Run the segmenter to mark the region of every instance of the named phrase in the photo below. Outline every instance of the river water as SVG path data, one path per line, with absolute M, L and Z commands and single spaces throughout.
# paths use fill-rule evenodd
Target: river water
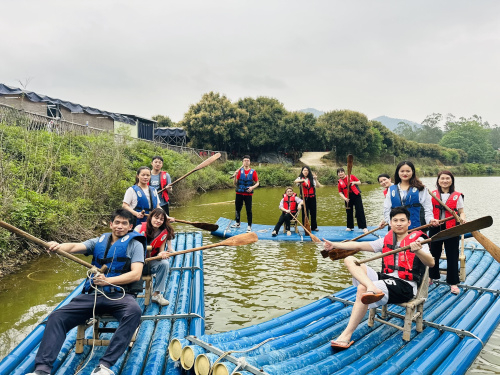
M 299 243 L 268 241 L 260 241 L 254 244 L 235 248 L 223 247 L 206 251 L 204 258 L 206 321 L 206 333 L 222 332 L 259 323 L 281 315 L 351 285 L 351 278 L 342 263 L 323 259 L 314 243 Z M 0 358 L 2 358 L 20 342 L 85 276 L 85 271 L 81 266 L 54 256 L 43 256 L 24 267 L 22 271 L 0 279 Z M 493 216 L 494 226 L 481 232 L 500 245 L 500 233 L 497 229 L 500 222 L 500 200 L 488 198 L 500 183 L 500 177 L 457 177 L 456 188 L 465 194 L 465 208 L 468 220 L 487 215 Z M 214 222 L 221 216 L 234 218 L 234 204 L 224 202 L 234 200 L 234 190 L 224 190 L 205 193 L 196 197 L 185 206 L 172 208 L 172 216 L 191 221 Z M 254 195 L 253 207 L 254 223 L 275 225 L 280 214 L 277 207 L 285 188 L 258 188 Z M 345 225 L 345 211 L 335 186 L 318 188 L 318 225 Z M 495 332 L 468 373 L 500 374 L 500 327 Z M 381 188 L 374 185 L 363 185 L 361 189 L 368 225 L 377 225 L 381 218 L 383 197 Z M 221 240 L 206 233 L 204 237 L 204 244 L 217 242 Z M 175 224 L 176 231 L 192 231 L 193 227 Z M 423 178 L 423 182 L 428 186 L 434 187 L 435 178 Z M 247 216 L 242 210 L 242 221 Z M 321 238 L 321 231 L 316 234 Z

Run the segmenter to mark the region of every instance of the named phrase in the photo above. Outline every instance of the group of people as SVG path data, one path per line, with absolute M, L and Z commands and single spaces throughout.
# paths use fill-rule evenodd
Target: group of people
M 85 322 L 95 314 L 111 314 L 119 321 L 119 325 L 97 367 L 92 371 L 92 375 L 112 375 L 111 368 L 126 349 L 139 323 L 142 312 L 134 297 L 143 290 L 142 274 L 156 274 L 152 300 L 162 306 L 170 304 L 164 295 L 169 266 L 168 255 L 172 250 L 171 242 L 175 234 L 170 223 L 176 220 L 169 215 L 170 176 L 162 170 L 163 160 L 159 155 L 152 159 L 152 169 L 142 166 L 137 172 L 135 184 L 126 191 L 122 207 L 113 213 L 109 224 L 111 232 L 81 243 L 49 243 L 49 251 L 61 250 L 70 253 L 92 255 L 92 264 L 99 268 L 105 265 L 109 268 L 106 274 L 89 275 L 81 294 L 72 299 L 69 303 L 50 314 L 36 358 L 35 375 L 48 375 L 69 330 Z M 430 235 L 458 224 L 455 220 L 441 222 L 452 215 L 431 197 L 417 176 L 414 165 L 408 161 L 402 161 L 396 168 L 393 185 L 390 175 L 382 174 L 378 177 L 380 185 L 385 188 L 384 218 L 379 226 L 391 225 L 386 237 L 370 242 L 348 242 L 340 243 L 325 241 L 325 250 L 340 249 L 383 253 L 409 244 L 411 249 L 391 256 L 384 257 L 381 272 L 376 272 L 367 265 L 357 265 L 355 256 L 346 257 L 345 263 L 357 288 L 356 299 L 347 328 L 330 344 L 337 349 L 346 349 L 353 344 L 351 337 L 369 308 L 391 303 L 407 302 L 415 296 L 427 266 L 431 280 L 440 278 L 439 265 L 443 242 L 448 260 L 447 280 L 453 294 L 459 294 L 458 276 L 459 237 L 433 242 L 430 247 L 419 243 L 428 236 L 421 230 L 409 232 L 425 223 L 432 224 Z M 319 183 L 307 165 L 295 181 L 301 187 L 302 199 L 295 194 L 292 187 L 287 187 L 279 206 L 282 213 L 272 235 L 276 235 L 283 224 L 289 234 L 290 221 L 304 205 L 311 216 L 312 230 L 317 230 L 316 211 L 316 187 Z M 248 231 L 252 231 L 252 191 L 259 186 L 257 172 L 250 167 L 250 156 L 244 156 L 242 166 L 234 175 L 236 190 L 236 226 L 240 226 L 240 214 L 243 204 L 247 207 Z M 359 228 L 367 230 L 359 187 L 360 181 L 353 174 L 348 178 L 340 167 L 337 171 L 339 193 L 346 203 L 347 229 L 353 230 L 353 209 L 355 209 Z M 437 177 L 435 195 L 442 200 L 465 221 L 463 195 L 455 190 L 454 175 L 448 171 L 440 171 Z M 147 257 L 161 255 L 161 260 L 146 261 Z M 151 253 L 146 251 L 148 244 L 152 247 Z
M 389 175 L 385 174 L 379 175 L 378 180 L 384 191 L 384 218 L 379 227 L 389 224 L 389 232 L 382 238 L 369 242 L 346 242 L 340 243 L 326 241 L 324 246 L 326 250 L 338 249 L 385 253 L 392 250 L 409 245 L 410 249 L 383 258 L 381 272 L 376 272 L 370 267 L 363 264 L 359 265 L 355 256 L 345 257 L 345 264 L 353 278 L 353 283 L 357 288 L 356 300 L 347 326 L 340 336 L 331 342 L 331 347 L 341 350 L 349 348 L 354 342 L 351 338 L 369 308 L 373 308 L 388 304 L 407 302 L 414 298 L 425 274 L 425 268 L 429 267 L 429 284 L 440 278 L 439 262 L 444 244 L 447 260 L 446 282 L 450 285 L 450 292 L 457 295 L 461 292 L 457 285 L 459 281 L 459 237 L 450 238 L 443 241 L 432 241 L 430 246 L 421 243 L 427 236 L 424 230 L 417 230 L 421 226 L 430 223 L 429 236 L 459 224 L 456 220 L 442 221 L 453 215 L 433 197 L 417 177 L 414 165 L 409 161 L 401 161 L 396 168 L 393 184 Z M 455 176 L 449 171 L 439 171 L 436 182 L 436 189 L 432 193 L 459 216 L 461 222 L 465 222 L 463 195 L 455 190 Z

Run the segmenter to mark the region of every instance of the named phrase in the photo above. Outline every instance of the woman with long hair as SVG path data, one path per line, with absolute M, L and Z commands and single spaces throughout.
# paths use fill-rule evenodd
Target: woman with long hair
M 457 285 L 459 282 L 459 269 L 458 265 L 459 259 L 459 247 L 460 237 L 458 236 L 441 241 L 432 241 L 430 249 L 435 261 L 435 266 L 429 269 L 429 276 L 431 280 L 440 278 L 439 266 L 439 262 L 444 244 L 447 262 L 447 267 L 446 282 L 450 285 L 451 293 L 455 294 L 459 294 L 460 290 Z M 457 213 L 462 220 L 465 221 L 465 217 L 463 195 L 455 190 L 455 181 L 454 176 L 450 171 L 444 170 L 438 173 L 436 184 L 437 190 L 432 192 L 451 209 Z M 439 220 L 453 216 L 440 205 L 438 201 L 432 198 L 434 219 Z M 438 226 L 430 228 L 429 235 L 432 236 L 443 230 L 451 228 L 458 224 L 455 220 L 450 220 Z
M 432 205 L 431 197 L 425 188 L 424 184 L 417 178 L 414 164 L 409 161 L 401 161 L 396 168 L 394 178 L 394 185 L 390 186 L 384 202 L 384 218 L 385 222 L 390 222 L 389 214 L 392 208 L 401 206 L 407 208 L 410 212 L 410 219 L 411 223 L 409 229 L 415 228 L 425 224 L 432 224 L 435 226 L 439 225 L 438 220 L 434 219 Z
M 300 175 L 294 182 L 300 186 L 300 195 L 303 199 L 305 203 L 306 210 L 302 210 L 302 222 L 304 222 L 305 216 L 310 214 L 311 220 L 311 231 L 318 231 L 317 218 L 317 210 L 316 191 L 316 187 L 320 185 L 316 177 L 312 172 L 309 166 L 304 166 L 301 171 Z
M 137 173 L 135 179 L 135 184 L 127 189 L 123 199 L 122 207 L 132 213 L 136 218 L 136 225 L 146 221 L 147 214 L 152 210 L 159 207 L 160 201 L 158 197 L 156 189 L 150 186 L 149 185 L 151 175 L 151 171 L 149 167 L 143 166 L 137 170 Z
M 151 252 L 148 251 L 147 258 L 160 255 L 163 260 L 152 260 L 145 265 L 143 274 L 155 274 L 155 280 L 153 290 L 152 301 L 157 303 L 162 306 L 167 306 L 169 302 L 163 295 L 165 291 L 166 284 L 169 268 L 169 261 L 167 258 L 168 253 L 174 252 L 171 245 L 171 240 L 175 237 L 175 233 L 164 210 L 160 208 L 155 208 L 149 214 L 146 221 L 135 227 L 135 231 L 140 233 L 146 237 L 148 245 L 152 246 Z

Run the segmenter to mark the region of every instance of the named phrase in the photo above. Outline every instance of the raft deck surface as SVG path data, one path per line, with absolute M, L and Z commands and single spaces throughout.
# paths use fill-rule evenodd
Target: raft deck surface
M 260 240 L 293 241 L 311 241 L 309 236 L 304 235 L 304 231 L 299 225 L 299 234 L 295 233 L 292 227 L 292 234 L 288 237 L 283 231 L 283 226 L 281 227 L 280 232 L 275 238 L 271 234 L 275 225 L 253 224 L 252 226 L 252 232 L 255 232 Z M 311 233 L 319 238 L 335 242 L 339 242 L 345 240 L 350 240 L 364 233 L 356 227 L 354 231 L 346 231 L 346 226 L 318 226 L 319 231 Z M 219 227 L 217 231 L 212 232 L 212 235 L 224 238 L 228 238 L 239 234 L 246 233 L 248 223 L 244 222 L 240 222 L 240 228 L 230 228 L 235 221 L 221 216 L 216 223 Z M 360 239 L 359 241 L 372 241 L 384 236 L 387 234 L 387 229 L 382 229 Z M 370 230 L 377 228 L 373 226 L 367 228 Z
M 450 287 L 444 283 L 435 283 L 429 287 L 429 295 L 424 307 L 424 321 L 429 322 L 421 333 L 416 333 L 414 323 L 410 342 L 402 340 L 402 332 L 393 327 L 376 322 L 373 328 L 367 326 L 367 315 L 352 337 L 355 342 L 349 349 L 340 352 L 330 347 L 330 340 L 338 336 L 346 326 L 352 309 L 351 304 L 355 299 L 356 289 L 351 287 L 269 321 L 237 330 L 210 335 L 187 337 L 190 344 L 183 347 L 183 358 L 193 364 L 197 375 L 207 375 L 211 366 L 215 375 L 244 374 L 268 374 L 272 375 L 299 374 L 306 375 L 349 374 L 464 374 L 470 366 L 500 322 L 500 265 L 478 243 L 468 243 L 466 247 L 466 280 L 458 296 L 450 293 Z M 402 314 L 404 319 L 404 312 L 401 307 L 389 305 L 389 312 Z M 390 317 L 392 323 L 402 325 L 402 318 Z M 218 356 L 229 351 L 234 351 L 220 360 Z M 440 268 L 446 268 L 446 261 L 441 261 Z
M 170 271 L 167 282 L 165 296 L 171 303 L 167 306 L 161 307 L 157 304 L 152 302 L 145 308 L 143 298 L 136 299 L 143 310 L 144 319 L 141 323 L 136 342 L 125 352 L 111 369 L 116 374 L 181 374 L 181 368 L 166 356 L 167 348 L 170 338 L 187 336 L 187 334 L 200 335 L 204 334 L 203 255 L 201 251 L 183 254 L 170 258 Z M 34 370 L 34 359 L 45 328 L 45 320 L 36 329 L 7 356 L 0 363 L 0 374 L 25 374 Z M 76 354 L 74 349 L 76 337 L 76 327 L 68 333 L 53 370 L 53 374 L 73 374 L 90 358 L 91 346 L 85 346 L 83 354 Z M 172 247 L 177 251 L 202 246 L 202 235 L 198 232 L 192 233 L 178 233 L 172 243 Z M 80 374 L 85 375 L 90 374 L 105 351 L 107 347 L 95 346 L 92 358 Z M 60 304 L 58 308 L 67 303 L 82 291 L 83 283 Z M 174 315 L 196 313 L 198 315 L 187 318 L 182 318 Z M 86 330 L 86 338 L 90 338 L 92 334 L 92 327 Z M 147 318 L 156 315 L 164 315 L 155 321 Z M 104 339 L 109 339 L 112 334 L 106 333 L 100 336 Z M 118 322 L 108 322 L 108 327 L 116 326 Z

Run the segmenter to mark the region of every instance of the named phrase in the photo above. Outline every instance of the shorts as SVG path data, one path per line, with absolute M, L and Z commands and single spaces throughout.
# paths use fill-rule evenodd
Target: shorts
M 385 296 L 379 301 L 378 301 L 367 306 L 370 308 L 375 308 L 389 303 L 392 304 L 397 304 L 407 302 L 414 298 L 413 290 L 413 286 L 409 283 L 401 279 L 397 278 L 381 273 L 374 271 L 371 267 L 367 266 L 367 276 L 374 282 L 375 286 L 384 292 Z M 353 285 L 356 286 L 360 285 L 359 281 L 353 278 Z

